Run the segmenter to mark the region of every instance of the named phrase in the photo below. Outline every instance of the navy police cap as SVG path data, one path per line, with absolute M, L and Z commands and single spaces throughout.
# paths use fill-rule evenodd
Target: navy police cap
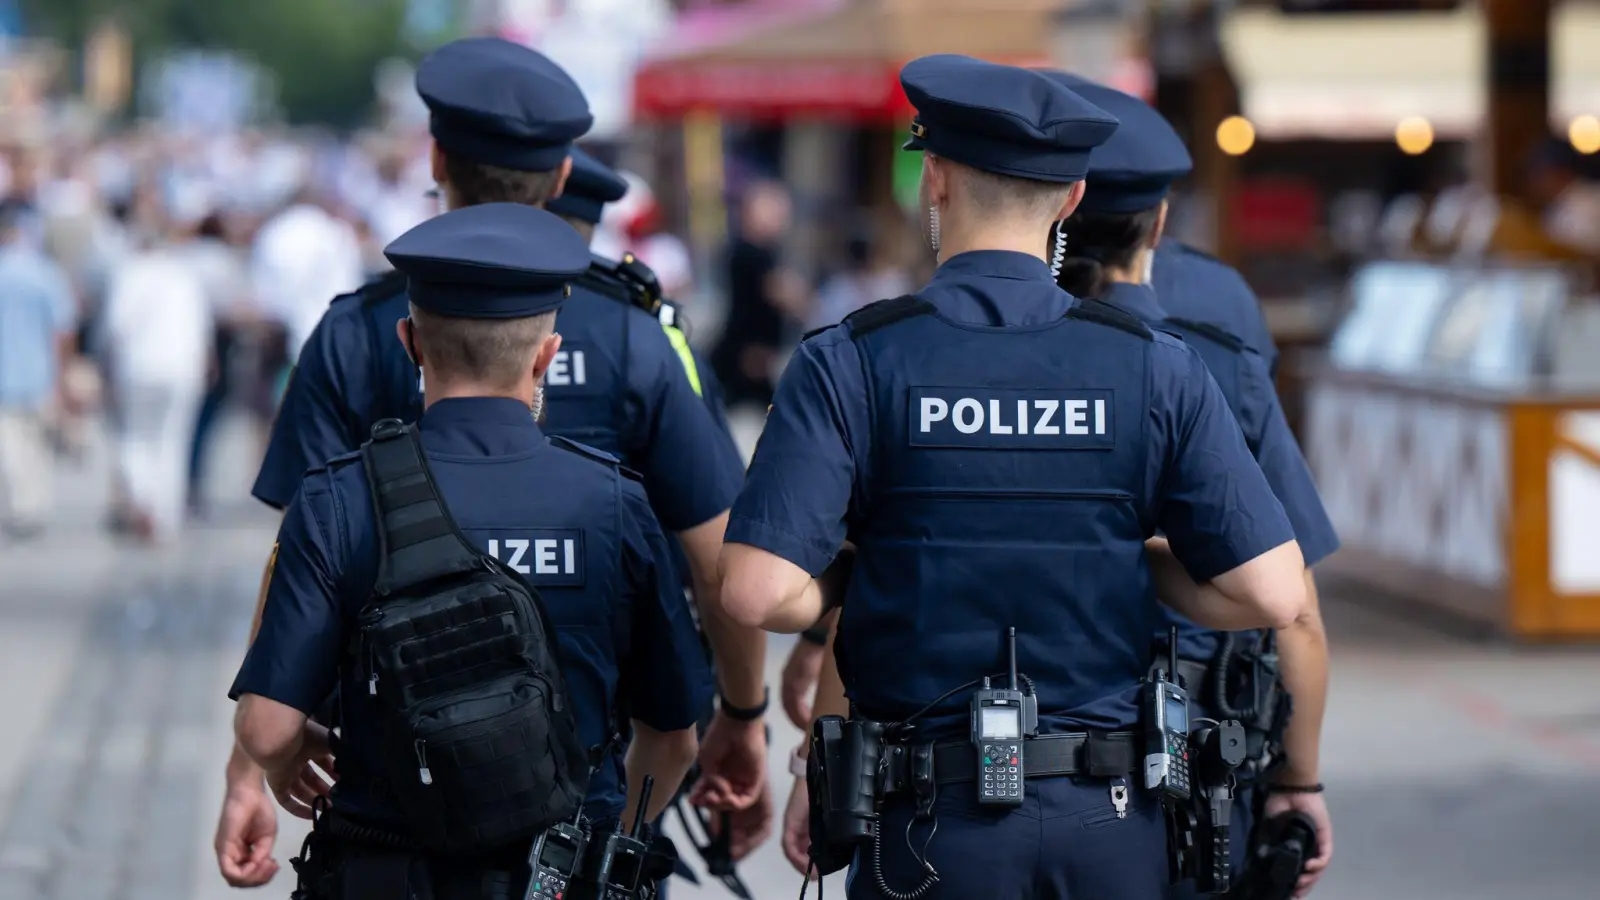
M 1090 151 L 1110 138 L 1118 126 L 1116 118 L 1038 72 L 950 54 L 936 54 L 911 61 L 901 71 L 901 83 L 917 114 L 905 149 L 922 150 L 980 170 L 1031 180 L 1068 183 L 1085 179 Z
M 569 283 L 587 270 L 592 259 L 585 241 L 562 219 L 546 211 L 522 204 L 490 203 L 450 211 L 419 224 L 390 243 L 383 252 L 395 268 L 408 278 L 409 299 L 422 309 L 444 316 L 480 319 L 498 319 L 528 317 L 558 309 L 570 292 Z
M 1137 97 L 1068 73 L 1046 71 L 1045 76 L 1067 87 L 1084 99 L 1116 116 L 1121 125 L 1111 138 L 1092 151 L 1086 192 L 1079 209 L 1089 212 L 1132 213 L 1156 207 L 1166 198 L 1172 183 L 1192 172 L 1193 161 L 1181 138 L 1172 126 L 1158 111 Z
M 441 149 L 448 154 L 476 163 L 523 171 L 546 171 L 558 168 L 569 152 L 572 142 L 588 132 L 594 120 L 581 89 L 561 67 L 533 49 L 498 38 L 459 39 L 432 52 L 418 66 L 415 88 L 431 112 L 430 131 Z
M 599 223 L 604 205 L 622 199 L 629 185 L 620 175 L 579 148 L 574 147 L 571 152 L 572 170 L 561 195 L 547 202 L 544 208 L 556 214 L 594 224 Z

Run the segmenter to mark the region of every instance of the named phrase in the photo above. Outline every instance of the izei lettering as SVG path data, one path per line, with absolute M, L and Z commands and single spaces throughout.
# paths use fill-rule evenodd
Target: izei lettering
M 536 585 L 559 586 L 582 586 L 584 578 L 583 547 L 582 531 L 573 529 L 495 530 L 499 536 L 487 538 L 487 553 Z
M 545 375 L 546 384 L 553 387 L 585 386 L 588 381 L 585 350 L 558 350 Z
M 1111 449 L 1114 445 L 1114 392 L 1107 389 L 1024 390 L 935 387 L 912 387 L 910 399 L 910 445 L 928 447 L 1016 449 Z

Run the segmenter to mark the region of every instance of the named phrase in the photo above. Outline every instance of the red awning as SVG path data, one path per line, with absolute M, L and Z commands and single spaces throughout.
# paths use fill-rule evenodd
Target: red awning
M 929 53 L 954 52 L 1022 65 L 1049 65 L 1054 0 L 903 0 L 897 3 L 828 3 L 811 7 L 804 14 L 742 30 L 732 40 L 656 56 L 644 62 L 634 76 L 635 114 L 642 118 L 673 118 L 701 110 L 750 119 L 816 115 L 860 121 L 891 121 L 909 117 L 911 108 L 899 85 L 898 72 L 905 61 Z

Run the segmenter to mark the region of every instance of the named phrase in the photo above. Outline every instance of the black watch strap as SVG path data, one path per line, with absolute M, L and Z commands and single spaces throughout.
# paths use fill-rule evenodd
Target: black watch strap
M 826 646 L 829 634 L 829 629 L 825 626 L 821 625 L 817 625 L 800 632 L 800 637 L 807 642 L 817 646 Z
M 754 721 L 762 718 L 768 710 L 770 697 L 770 691 L 764 688 L 763 699 L 759 706 L 748 708 L 739 707 L 730 703 L 725 696 L 719 695 L 719 709 L 721 713 L 734 720 L 744 722 Z

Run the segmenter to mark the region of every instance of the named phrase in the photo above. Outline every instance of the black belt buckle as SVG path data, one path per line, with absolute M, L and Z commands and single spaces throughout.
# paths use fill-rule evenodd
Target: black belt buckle
M 934 745 L 930 743 L 914 745 L 910 750 L 909 773 L 909 782 L 915 798 L 915 816 L 917 820 L 927 821 L 933 818 L 933 808 L 937 795 L 937 785 L 934 762 Z

